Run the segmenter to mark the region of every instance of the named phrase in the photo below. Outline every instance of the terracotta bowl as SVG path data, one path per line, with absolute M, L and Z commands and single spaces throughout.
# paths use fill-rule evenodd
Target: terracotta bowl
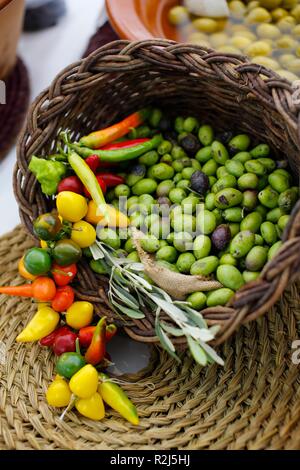
M 170 8 L 178 3 L 178 0 L 106 0 L 106 7 L 110 22 L 117 33 L 122 39 L 134 40 L 138 40 L 158 38 L 166 38 L 180 41 L 180 33 L 168 23 L 167 14 Z
M 17 43 L 21 32 L 23 19 L 24 7 L 24 0 L 0 0 L 0 79 L 5 78 L 8 74 L 15 64 L 16 58 Z

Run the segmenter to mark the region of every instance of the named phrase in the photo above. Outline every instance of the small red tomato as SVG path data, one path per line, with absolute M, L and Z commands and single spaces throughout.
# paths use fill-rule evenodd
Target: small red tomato
M 63 287 L 59 287 L 56 292 L 56 294 L 53 300 L 52 301 L 51 305 L 54 310 L 58 312 L 64 312 L 73 304 L 75 295 L 73 289 L 69 286 L 65 286 Z
M 52 275 L 55 282 L 57 286 L 62 287 L 66 286 L 72 282 L 75 277 L 77 273 L 77 268 L 76 264 L 74 264 L 67 266 L 63 267 L 58 265 L 59 264 L 54 263 L 51 270 Z
M 100 160 L 98 156 L 96 155 L 92 155 L 87 158 L 86 159 L 85 161 L 90 168 L 94 173 L 96 172 L 100 165 Z
M 107 189 L 107 185 L 106 184 L 102 178 L 102 177 L 97 176 L 97 180 L 101 188 L 103 193 L 105 194 Z M 86 188 L 84 188 L 84 194 L 87 198 L 91 198 L 90 194 Z
M 67 177 L 62 180 L 61 181 L 58 186 L 58 193 L 65 191 L 70 191 L 79 194 L 83 194 L 83 189 L 84 189 L 83 185 L 77 176 L 69 176 L 71 177 Z
M 76 343 L 77 335 L 69 329 L 62 334 L 58 334 L 55 339 L 53 345 L 53 351 L 55 355 L 59 356 L 64 353 L 69 352 L 75 352 L 76 350 Z

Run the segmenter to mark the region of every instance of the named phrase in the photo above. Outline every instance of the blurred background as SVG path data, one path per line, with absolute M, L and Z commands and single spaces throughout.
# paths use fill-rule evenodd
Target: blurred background
M 50 10 L 51 15 L 42 12 L 43 3 L 49 4 L 49 0 L 30 0 L 27 4 L 33 14 L 26 17 L 26 26 L 35 29 L 35 31 L 22 31 L 18 48 L 18 54 L 26 64 L 30 82 L 30 102 L 34 99 L 39 93 L 49 85 L 58 72 L 81 57 L 84 52 L 90 38 L 99 26 L 107 20 L 104 8 L 104 0 L 69 0 L 59 1 L 55 8 Z M 15 159 L 15 148 L 12 148 L 8 154 L 0 163 L 0 214 L 1 220 L 0 235 L 14 228 L 19 222 L 17 205 L 14 199 L 12 185 L 12 176 Z M 15 19 L 20 15 L 23 0 L 16 0 L 16 5 L 11 13 Z M 7 52 L 8 31 L 0 43 L 0 53 L 2 45 Z M 48 26 L 49 15 L 54 22 L 58 21 L 56 25 L 39 30 L 39 26 Z M 18 20 L 13 36 L 17 37 Z M 3 34 L 2 24 L 0 21 L 0 33 Z M 2 106 L 6 105 L 0 105 L 0 114 L 4 112 Z M 14 21 L 9 23 L 11 31 Z M 0 8 L 2 3 L 8 0 L 0 0 Z M 8 64 L 7 57 L 3 63 Z M 33 10 L 39 8 L 39 12 Z M 9 21 L 5 18 L 5 24 Z M 64 13 L 61 18 L 60 13 Z

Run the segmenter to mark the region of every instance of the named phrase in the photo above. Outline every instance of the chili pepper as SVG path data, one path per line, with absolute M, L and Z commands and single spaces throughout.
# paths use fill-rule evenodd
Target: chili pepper
M 51 258 L 47 250 L 40 248 L 33 248 L 29 249 L 26 253 L 24 257 L 24 265 L 27 271 L 31 274 L 37 276 L 46 274 L 50 271 L 52 262 Z
M 94 309 L 93 305 L 89 302 L 83 301 L 75 301 L 67 311 L 66 316 L 66 323 L 73 328 L 78 330 L 81 328 L 88 326 L 92 322 Z
M 53 212 L 43 214 L 36 219 L 33 224 L 33 229 L 36 236 L 40 239 L 45 241 L 54 240 L 62 227 L 62 223 L 58 215 Z
M 71 398 L 71 392 L 68 384 L 61 376 L 57 375 L 54 380 L 49 387 L 46 393 L 46 398 L 47 402 L 50 406 L 57 407 L 63 407 L 67 406 L 70 402 Z
M 67 285 L 71 283 L 75 277 L 77 273 L 77 268 L 76 264 L 72 264 L 67 266 L 60 266 L 56 263 L 54 263 L 51 271 L 53 278 L 57 286 L 62 287 Z
M 75 401 L 75 406 L 78 412 L 82 415 L 90 419 L 98 421 L 104 418 L 105 414 L 105 410 L 102 398 L 97 392 L 88 398 L 81 398 Z
M 56 370 L 58 374 L 66 378 L 70 378 L 79 371 L 85 366 L 86 362 L 83 356 L 81 355 L 79 345 L 79 341 L 80 340 L 76 339 L 76 352 L 68 352 L 64 353 L 60 356 L 58 361 L 56 365 Z
M 117 328 L 115 324 L 108 324 L 106 328 L 106 342 L 108 342 L 115 336 L 117 332 Z
M 100 159 L 100 161 L 112 163 L 116 163 L 135 159 L 141 156 L 149 151 L 156 149 L 160 144 L 163 140 L 162 136 L 159 134 L 153 137 L 152 139 L 145 142 L 137 145 L 133 147 L 115 150 L 94 150 L 90 148 L 86 147 L 81 147 L 77 144 L 69 144 L 70 149 L 71 148 L 85 159 L 91 155 L 97 155 Z M 70 156 L 69 159 L 70 162 Z
M 56 293 L 56 288 L 54 283 L 52 279 L 45 277 L 39 277 L 30 284 L 24 284 L 20 286 L 4 286 L 0 287 L 0 294 L 11 295 L 9 296 L 29 297 L 34 298 L 43 302 L 47 302 L 52 300 Z
M 63 332 L 59 332 L 56 336 L 53 343 L 53 351 L 56 356 L 60 356 L 65 353 L 74 352 L 76 351 L 76 345 L 77 335 L 69 329 L 67 327 Z
M 79 194 L 83 194 L 83 186 L 81 182 L 77 176 L 70 176 L 65 178 L 59 183 L 58 188 L 58 193 L 66 191 L 70 191 Z
M 32 319 L 25 328 L 18 336 L 16 339 L 17 342 L 31 342 L 40 340 L 54 331 L 56 327 L 60 320 L 59 314 L 49 307 L 45 307 L 37 311 L 37 312 Z
M 96 206 L 95 202 L 93 200 L 88 203 L 88 211 L 85 220 L 91 224 L 96 225 L 101 222 L 101 227 L 107 226 L 115 228 L 115 227 L 124 228 L 128 227 L 130 222 L 127 216 L 121 212 L 115 209 L 113 206 L 107 205 L 106 206 L 105 210 L 103 210 L 103 204 L 100 208 Z M 106 213 L 106 219 L 104 218 Z
M 75 295 L 73 289 L 69 286 L 65 286 L 63 287 L 59 287 L 56 292 L 56 294 L 53 300 L 52 301 L 51 306 L 55 311 L 60 312 L 64 312 L 73 304 Z
M 100 319 L 97 325 L 92 338 L 92 341 L 88 348 L 86 352 L 85 357 L 86 362 L 95 365 L 99 364 L 103 359 L 105 355 L 106 349 L 106 316 Z
M 108 188 L 112 188 L 120 184 L 123 184 L 125 181 L 125 179 L 121 176 L 110 173 L 101 172 L 96 175 L 97 179 L 99 176 L 105 183 L 107 187 Z
M 97 392 L 98 382 L 98 372 L 91 364 L 87 364 L 72 376 L 69 385 L 72 392 L 77 396 L 81 398 L 89 398 Z
M 146 120 L 149 115 L 149 109 L 143 109 L 138 112 L 132 114 L 118 123 L 106 128 L 92 133 L 80 139 L 80 143 L 85 146 L 93 148 L 98 148 L 114 141 L 124 136 L 129 133 L 131 129 L 139 126 Z
M 18 271 L 21 277 L 22 276 L 24 279 L 32 281 L 36 279 L 37 277 L 28 272 L 25 267 L 24 262 L 24 255 L 20 260 L 18 264 Z
M 128 225 L 129 219 L 123 214 L 114 208 L 110 208 L 106 203 L 104 196 L 96 177 L 90 168 L 80 156 L 73 151 L 68 157 L 69 162 L 71 166 L 84 185 L 91 195 L 96 208 L 95 213 L 99 211 L 102 215 L 102 219 L 104 218 L 108 221 L 112 220 L 115 222 L 119 220 Z
M 106 403 L 132 424 L 137 425 L 139 424 L 139 419 L 136 407 L 129 399 L 123 390 L 116 384 L 109 380 L 109 377 L 103 373 L 100 373 L 99 376 L 101 381 L 98 390 L 104 401 Z
M 97 175 L 96 174 L 96 178 L 103 193 L 104 194 L 105 194 L 107 190 L 107 186 L 104 180 L 101 176 Z M 89 192 L 85 187 L 84 190 L 84 194 L 87 198 L 91 199 L 91 196 Z
M 64 326 L 58 328 L 48 335 L 42 338 L 39 342 L 40 345 L 46 347 L 52 347 L 55 339 L 57 335 L 66 333 L 67 332 L 71 330 L 68 327 Z
M 93 154 L 90 156 L 85 160 L 87 164 L 95 174 L 100 165 L 100 160 L 98 156 L 94 154 Z
M 77 263 L 80 259 L 82 255 L 81 249 L 73 240 L 67 239 L 63 239 L 58 241 L 52 251 L 52 255 L 55 262 L 61 266 L 68 266 L 72 264 Z
M 134 147 L 135 146 L 149 141 L 151 139 L 147 138 L 139 138 L 141 139 L 136 139 L 126 140 L 121 142 L 117 142 L 109 144 L 106 145 L 101 148 L 101 150 L 116 150 L 121 149 Z
M 79 337 L 80 345 L 87 348 L 91 344 L 94 333 L 96 329 L 96 326 L 89 326 L 80 329 L 78 337 Z M 116 325 L 112 324 L 106 325 L 105 342 L 109 342 L 116 333 L 117 329 Z

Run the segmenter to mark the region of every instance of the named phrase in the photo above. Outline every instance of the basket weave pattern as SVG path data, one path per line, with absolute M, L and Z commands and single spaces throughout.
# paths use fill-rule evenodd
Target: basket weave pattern
M 294 104 L 292 96 L 293 90 L 291 84 L 264 67 L 252 64 L 243 56 L 218 53 L 195 46 L 159 40 L 136 42 L 116 41 L 103 47 L 62 71 L 49 88 L 36 99 L 29 113 L 26 126 L 19 143 L 17 163 L 14 180 L 14 187 L 22 221 L 28 231 L 32 234 L 32 221 L 40 214 L 52 208 L 55 202 L 44 197 L 33 175 L 28 171 L 28 163 L 33 154 L 44 155 L 54 150 L 58 134 L 62 129 L 71 128 L 74 139 L 100 126 L 109 125 L 115 120 L 149 103 L 155 102 L 172 112 L 197 116 L 221 130 L 235 129 L 249 133 L 253 138 L 253 142 L 269 142 L 275 156 L 288 159 L 296 178 L 299 178 L 299 105 Z M 283 292 L 289 281 L 298 274 L 300 257 L 300 202 L 294 209 L 290 222 L 284 234 L 284 245 L 279 254 L 266 267 L 258 280 L 248 284 L 237 292 L 229 306 L 205 309 L 202 313 L 210 324 L 218 323 L 222 325 L 216 344 L 223 343 L 242 324 L 257 318 L 270 309 Z M 93 273 L 84 260 L 81 264 L 76 288 L 78 297 L 94 302 L 97 311 L 120 324 L 120 318 L 111 311 L 106 298 L 107 279 Z M 158 342 L 154 329 L 153 312 L 146 312 L 146 319 L 133 321 L 124 319 L 125 329 L 132 338 L 146 342 Z
M 184 353 L 182 365 L 178 365 L 167 353 L 153 349 L 152 358 L 147 368 L 137 374 L 121 378 L 130 382 L 124 388 L 137 407 L 141 420 L 138 429 L 123 420 L 118 414 L 107 408 L 106 418 L 100 422 L 93 422 L 73 412 L 68 413 L 63 423 L 59 419 L 61 411 L 48 406 L 45 399 L 45 392 L 53 377 L 55 360 L 51 351 L 36 344 L 18 344 L 14 340 L 37 310 L 31 301 L 5 296 L 0 296 L 0 345 L 6 345 L 0 356 L 0 449 L 83 449 L 139 450 L 148 449 L 164 450 L 229 449 L 300 449 L 300 383 L 299 366 L 292 363 L 292 342 L 300 336 L 299 284 L 293 284 L 266 316 L 239 329 L 237 334 L 223 344 L 220 353 L 225 360 L 224 369 L 214 365 L 204 368 L 197 365 Z M 17 274 L 17 264 L 24 251 L 32 245 L 32 241 L 20 227 L 0 239 L 0 284 L 22 284 L 22 280 Z

